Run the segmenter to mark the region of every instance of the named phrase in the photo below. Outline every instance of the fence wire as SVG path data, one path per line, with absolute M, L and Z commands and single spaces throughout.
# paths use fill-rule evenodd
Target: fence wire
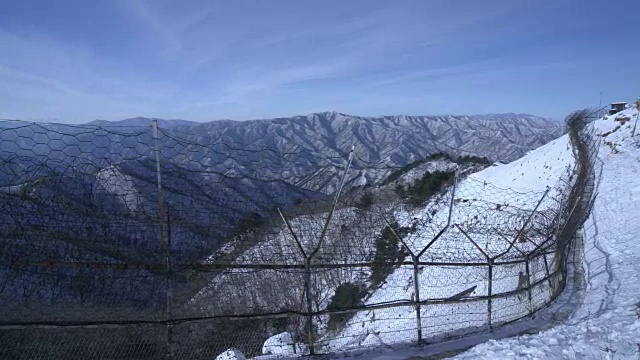
M 432 168 L 405 183 L 392 176 L 397 169 L 372 164 L 371 168 L 389 175 L 389 183 L 373 189 L 344 184 L 353 161 L 362 161 L 355 150 L 321 158 L 294 144 L 285 144 L 276 152 L 254 142 L 235 149 L 211 134 L 191 134 L 152 126 L 119 128 L 11 122 L 0 127 L 0 358 L 15 359 L 55 358 L 209 359 L 241 352 L 246 356 L 277 355 L 302 356 L 408 343 L 424 344 L 493 328 L 529 316 L 558 297 L 566 280 L 566 264 L 573 237 L 587 218 L 594 196 L 598 145 L 584 111 L 567 118 L 575 159 L 555 186 L 542 191 L 516 191 L 468 175 L 487 165 L 474 159 L 465 161 L 440 154 L 431 158 L 453 160 L 448 167 Z M 326 178 L 323 170 L 337 174 Z M 319 177 L 328 185 L 316 185 Z

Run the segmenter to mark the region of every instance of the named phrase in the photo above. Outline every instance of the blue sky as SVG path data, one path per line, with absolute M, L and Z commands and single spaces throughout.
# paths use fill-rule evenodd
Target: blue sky
M 114 120 L 140 116 L 207 121 L 226 118 L 239 120 L 333 111 L 366 116 L 390 114 L 466 114 L 520 112 L 559 118 L 574 109 L 597 105 L 602 90 L 605 100 L 631 100 L 640 95 L 640 3 L 631 1 L 522 1 L 518 0 L 486 1 L 268 0 L 180 1 L 145 0 L 25 0 L 0 2 L 0 118 L 81 122 L 97 119 Z

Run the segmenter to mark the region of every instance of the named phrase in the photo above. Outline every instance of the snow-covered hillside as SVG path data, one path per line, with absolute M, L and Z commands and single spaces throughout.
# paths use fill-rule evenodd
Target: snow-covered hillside
M 385 214 L 390 222 L 396 221 L 401 228 L 412 229 L 402 237 L 406 250 L 416 255 L 429 247 L 420 257 L 420 261 L 481 264 L 476 266 L 432 265 L 419 267 L 419 283 L 420 299 L 441 303 L 428 304 L 421 309 L 423 338 L 432 340 L 461 333 L 482 330 L 487 327 L 487 300 L 476 300 L 459 303 L 443 301 L 468 290 L 467 297 L 486 297 L 489 293 L 486 263 L 489 257 L 500 260 L 516 260 L 551 238 L 548 229 L 533 229 L 526 234 L 527 240 L 512 244 L 520 235 L 520 230 L 532 223 L 549 223 L 557 212 L 562 194 L 571 184 L 571 173 L 575 164 L 574 154 L 567 135 L 530 152 L 523 158 L 508 164 L 496 164 L 476 173 L 459 177 L 457 184 L 417 208 L 395 204 L 383 206 L 375 218 L 368 219 L 353 208 L 343 208 L 337 211 L 326 240 L 329 250 L 344 248 L 347 243 L 341 243 L 339 230 L 340 223 L 349 228 L 361 221 L 368 227 L 355 238 L 362 239 L 361 255 L 347 251 L 341 256 L 347 261 L 371 261 L 368 257 L 375 250 L 372 239 L 380 235 L 385 223 L 379 214 Z M 368 292 L 363 305 L 373 307 L 393 301 L 405 301 L 407 306 L 376 308 L 358 312 L 337 329 L 326 326 L 331 317 L 324 315 L 313 318 L 319 337 L 316 344 L 324 353 L 413 342 L 417 341 L 414 278 L 412 267 L 402 266 L 395 269 L 379 284 L 369 283 L 370 271 L 368 267 L 346 271 L 333 283 L 324 277 L 320 282 L 327 285 L 313 290 L 320 300 L 315 303 L 317 311 L 325 309 L 339 284 L 347 282 L 364 283 Z M 227 275 L 221 275 L 195 297 L 191 304 L 207 311 L 221 306 L 220 302 L 211 300 L 215 293 L 232 295 L 236 309 L 239 302 L 248 302 L 247 306 L 264 308 L 278 296 L 298 302 L 302 295 L 301 275 L 287 279 L 297 285 L 285 285 L 286 279 L 269 278 L 267 283 L 276 284 L 277 294 L 271 294 L 272 287 L 257 286 L 269 273 L 229 269 Z M 284 254 L 287 258 L 274 260 L 288 264 L 301 264 L 305 262 L 282 223 L 256 246 L 245 250 L 235 259 L 236 264 L 251 263 L 266 256 L 273 260 L 274 254 Z M 518 319 L 547 303 L 552 298 L 552 291 L 547 285 L 534 289 L 530 300 L 510 295 L 495 300 L 491 322 L 495 325 Z M 493 275 L 492 296 L 518 291 L 525 264 L 514 262 L 510 265 L 497 266 Z M 299 234 L 307 253 L 322 228 L 326 214 L 294 217 L 290 224 Z M 541 255 L 530 261 L 532 284 L 545 278 L 545 264 Z M 416 178 L 421 169 L 403 174 L 407 177 L 398 184 Z M 558 267 L 554 253 L 546 258 L 551 267 Z M 404 255 L 404 262 L 411 262 L 411 256 Z M 449 221 L 449 210 L 452 204 L 451 221 Z M 296 306 L 285 302 L 283 306 Z M 534 220 L 528 223 L 531 213 Z M 341 272 L 333 270 L 324 273 Z
M 583 267 L 587 286 L 584 297 L 575 310 L 576 298 L 569 302 L 563 297 L 549 309 L 541 312 L 542 319 L 561 319 L 559 324 L 534 322 L 543 332 L 486 342 L 458 355 L 460 359 L 494 358 L 517 359 L 589 359 L 594 358 L 623 359 L 640 357 L 640 262 L 640 244 L 637 240 L 640 235 L 640 135 L 631 136 L 640 114 L 634 107 L 616 115 L 597 120 L 593 125 L 597 139 L 601 140 L 599 156 L 603 170 L 598 175 L 597 197 L 584 229 L 584 254 Z M 418 252 L 446 220 L 446 204 L 453 199 L 452 224 L 465 223 L 477 218 L 486 223 L 499 224 L 519 211 L 531 211 L 546 192 L 548 193 L 537 209 L 540 213 L 557 205 L 559 182 L 570 181 L 576 158 L 567 134 L 508 164 L 496 164 L 460 180 L 453 195 L 453 189 L 418 209 L 397 208 L 391 214 L 403 226 L 415 225 L 416 231 L 408 235 L 405 240 L 413 252 Z M 416 341 L 414 306 L 359 311 L 338 333 L 327 332 L 321 340 L 326 352 L 390 345 Z M 465 326 L 486 324 L 486 314 L 480 302 L 476 310 L 473 303 L 462 312 L 453 307 L 441 306 L 422 311 L 423 321 L 434 328 L 424 330 L 427 336 L 437 333 L 454 333 L 462 328 L 455 324 L 460 316 L 478 315 L 465 320 Z M 365 299 L 365 305 L 377 304 L 394 299 L 412 300 L 415 295 L 410 271 L 401 267 L 389 275 L 381 286 Z M 438 279 L 455 274 L 444 267 L 425 267 L 421 274 L 420 290 L 421 298 L 446 298 L 458 293 L 467 286 L 445 286 Z M 427 261 L 463 254 L 472 261 L 482 259 L 482 254 L 460 243 L 461 233 L 449 231 L 424 254 Z M 455 276 L 478 284 L 470 295 L 487 295 L 482 275 L 471 268 L 456 271 Z M 363 359 L 402 359 L 420 354 L 420 348 L 408 352 L 368 353 Z M 505 246 L 494 240 L 481 238 L 479 242 L 488 254 L 499 254 Z M 515 286 L 512 279 L 504 278 L 494 282 L 496 291 L 509 291 Z M 570 310 L 568 317 L 546 317 L 545 312 L 555 311 L 559 307 Z M 525 300 L 507 305 L 514 308 L 527 307 Z M 473 342 L 461 341 L 451 348 L 470 346 Z M 503 335 L 498 331 L 485 336 L 497 338 Z M 536 294 L 544 299 L 548 294 Z M 525 243 L 520 249 L 527 251 Z M 489 203 L 496 208 L 485 207 Z
M 519 226 L 511 221 L 521 222 L 523 217 L 518 215 L 533 210 L 538 202 L 543 199 L 537 211 L 542 213 L 555 207 L 560 196 L 559 191 L 564 188 L 561 179 L 567 179 L 574 163 L 574 156 L 567 134 L 531 152 L 522 158 L 508 164 L 497 164 L 460 180 L 455 191 L 451 224 L 478 224 L 479 229 L 467 229 L 468 234 L 478 242 L 489 256 L 496 256 L 508 250 L 509 243 L 495 233 L 489 234 L 485 225 L 490 224 L 500 229 L 499 233 L 508 239 L 513 239 Z M 341 332 L 329 340 L 328 349 L 333 351 L 417 341 L 415 310 L 413 306 L 406 306 L 358 313 Z M 425 266 L 420 275 L 420 289 L 421 299 L 445 299 L 455 295 L 472 286 L 477 286 L 470 296 L 484 296 L 488 294 L 486 268 Z M 427 306 L 422 310 L 423 330 L 426 336 L 444 336 L 470 328 L 486 326 L 486 302 L 479 301 L 466 304 L 445 304 L 438 306 Z M 447 222 L 448 200 L 439 202 L 433 201 L 417 211 L 397 210 L 394 215 L 401 225 L 410 226 L 419 218 L 417 230 L 405 240 L 416 255 L 425 248 Z M 420 257 L 422 261 L 457 261 L 482 262 L 487 260 L 456 228 L 451 228 Z M 397 299 L 414 299 L 413 274 L 409 268 L 399 268 L 387 278 L 384 284 L 366 300 L 366 304 L 371 305 Z M 504 270 L 504 276 L 495 276 L 493 284 L 493 294 L 514 291 L 517 287 L 517 273 L 524 270 L 524 266 Z M 511 308 L 501 316 L 494 313 L 494 321 L 509 321 L 525 315 L 530 304 L 516 300 L 506 300 L 502 304 L 498 300 L 494 306 Z M 542 234 L 539 239 L 532 235 L 532 241 L 518 246 L 522 252 L 532 251 L 535 243 L 543 241 Z M 533 297 L 543 303 L 550 298 L 550 293 L 538 293 Z M 544 264 L 533 262 L 532 267 L 541 268 Z M 453 188 L 443 198 L 451 199 Z M 514 250 L 505 257 L 517 256 Z M 548 188 L 550 192 L 542 199 Z
M 602 139 L 600 157 L 603 163 L 602 175 L 597 197 L 591 216 L 585 225 L 584 268 L 587 279 L 587 288 L 583 302 L 566 322 L 541 333 L 493 341 L 480 345 L 458 356 L 459 359 L 617 359 L 640 359 L 640 241 L 640 136 L 630 137 L 639 115 L 637 110 L 633 108 L 595 122 L 595 126 Z
M 300 276 L 293 276 L 276 272 L 260 272 L 231 269 L 222 276 L 217 277 L 194 297 L 191 304 L 207 311 L 212 311 L 214 306 L 216 311 L 222 311 L 223 306 L 220 302 L 212 303 L 209 298 L 214 294 L 233 294 L 239 298 L 232 306 L 236 309 L 239 301 L 247 308 L 258 308 L 268 309 L 275 302 L 278 306 L 286 304 L 288 299 L 299 299 L 302 288 L 287 286 L 291 281 L 302 282 Z M 332 224 L 328 229 L 326 239 L 315 256 L 316 261 L 326 262 L 337 259 L 343 262 L 369 262 L 375 250 L 374 239 L 386 224 L 377 212 L 390 212 L 397 206 L 397 202 L 376 206 L 376 211 L 362 211 L 352 204 L 348 204 L 338 209 L 333 213 Z M 233 254 L 233 264 L 304 264 L 304 256 L 297 246 L 290 232 L 278 217 L 267 225 L 268 229 L 256 235 L 252 234 L 241 236 L 226 244 L 208 258 L 205 263 L 214 263 Z M 332 285 L 320 286 L 315 290 L 317 307 L 322 310 L 326 307 L 337 286 L 341 283 L 354 281 L 362 283 L 371 273 L 367 266 L 354 271 L 349 269 L 336 269 L 317 275 Z M 377 197 L 384 191 L 391 192 L 395 185 L 405 185 L 415 180 L 428 171 L 453 171 L 457 168 L 472 170 L 484 165 L 468 163 L 461 166 L 448 159 L 437 159 L 420 164 L 386 186 L 367 190 Z M 318 236 L 322 231 L 327 215 L 326 211 L 292 217 L 289 223 L 301 241 L 305 254 L 311 254 L 318 242 Z M 266 282 L 282 285 L 274 288 L 275 292 L 267 291 L 257 284 Z
M 244 121 L 217 121 L 206 123 L 196 123 L 180 120 L 159 120 L 162 146 L 166 149 L 178 147 L 172 139 L 180 139 L 180 146 L 186 146 L 180 154 L 164 153 L 180 163 L 189 164 L 192 169 L 225 173 L 232 170 L 237 177 L 255 177 L 263 179 L 285 179 L 296 186 L 329 194 L 334 192 L 340 181 L 339 174 L 344 167 L 344 156 L 353 145 L 358 155 L 347 180 L 347 187 L 369 184 L 374 185 L 387 176 L 390 168 L 402 166 L 437 152 L 445 152 L 456 155 L 475 155 L 489 157 L 493 160 L 510 161 L 560 135 L 562 130 L 559 124 L 549 119 L 525 114 L 499 114 L 464 116 L 402 116 L 362 117 L 333 112 L 325 112 L 293 117 Z M 116 126 L 148 126 L 152 119 L 134 118 L 117 122 L 97 121 L 89 124 L 112 129 Z M 6 146 L 0 140 L 0 151 Z

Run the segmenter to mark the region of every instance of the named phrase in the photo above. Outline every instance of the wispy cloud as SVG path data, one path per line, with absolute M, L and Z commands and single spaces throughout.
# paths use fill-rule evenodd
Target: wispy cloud
M 287 114 L 320 110 L 325 106 L 337 111 L 378 113 L 430 111 L 430 104 L 441 103 L 438 112 L 457 107 L 458 94 L 475 92 L 484 96 L 471 96 L 465 102 L 475 113 L 486 107 L 478 102 L 489 94 L 484 87 L 491 83 L 495 96 L 511 95 L 509 90 L 527 80 L 542 88 L 546 83 L 542 77 L 563 76 L 603 65 L 603 61 L 589 64 L 585 57 L 593 61 L 604 58 L 593 53 L 593 46 L 576 40 L 584 38 L 586 26 L 599 26 L 582 22 L 569 28 L 562 23 L 573 10 L 568 4 L 532 4 L 526 0 L 503 1 L 405 1 L 391 2 L 374 0 L 362 3 L 327 0 L 323 2 L 287 1 L 244 2 L 238 1 L 176 2 L 161 0 L 119 1 L 108 3 L 113 9 L 103 27 L 93 26 L 90 21 L 77 25 L 73 16 L 100 16 L 104 12 L 60 13 L 61 32 L 40 25 L 50 18 L 44 13 L 39 15 L 42 21 L 30 20 L 18 28 L 0 23 L 0 117 L 66 117 L 71 121 L 90 120 L 97 117 L 112 119 L 140 115 L 204 120 Z M 556 19 L 556 23 L 539 26 L 541 20 Z M 74 6 L 67 0 L 60 0 L 60 6 Z M 596 11 L 587 4 L 580 11 Z
M 243 107 L 259 98 L 265 99 L 292 86 L 307 83 L 311 86 L 319 80 L 358 76 L 368 71 L 368 76 L 375 75 L 397 51 L 405 51 L 415 45 L 415 35 L 419 34 L 422 39 L 428 38 L 431 44 L 444 41 L 462 27 L 467 27 L 481 20 L 490 19 L 506 11 L 504 6 L 498 10 L 484 11 L 474 16 L 464 16 L 459 19 L 449 18 L 442 15 L 423 21 L 397 21 L 407 16 L 407 8 L 387 6 L 349 18 L 336 19 L 328 18 L 316 22 L 293 18 L 286 28 L 263 23 L 253 24 L 240 19 L 224 32 L 226 40 L 212 39 L 203 50 L 185 49 L 182 44 L 186 42 L 202 43 L 210 32 L 205 25 L 199 30 L 197 24 L 213 13 L 209 7 L 195 12 L 202 15 L 198 17 L 188 14 L 182 16 L 163 14 L 163 9 L 153 8 L 148 4 L 136 6 L 135 11 L 145 20 L 144 24 L 157 30 L 160 38 L 165 39 L 169 47 L 175 51 L 173 55 L 181 52 L 185 59 L 180 73 L 198 72 L 216 79 L 203 91 L 215 95 L 204 101 L 212 106 Z M 186 33 L 184 28 L 190 28 L 192 32 Z M 254 32 L 246 29 L 255 26 Z
M 42 86 L 65 95 L 81 97 L 85 95 L 85 93 L 77 89 L 71 87 L 60 81 L 43 76 L 31 74 L 5 66 L 0 65 L 0 76 L 9 82 L 13 81 L 18 82 L 29 83 Z
M 406 8 L 386 4 L 382 6 L 344 16 L 314 18 L 313 10 L 300 8 L 299 17 L 272 19 L 261 16 L 249 16 L 251 21 L 225 19 L 222 3 L 175 7 L 171 3 L 141 0 L 120 2 L 136 33 L 131 35 L 142 39 L 139 43 L 147 49 L 149 65 L 165 69 L 173 74 L 157 73 L 156 79 L 143 75 L 139 70 L 146 71 L 146 65 L 112 63 L 93 54 L 88 47 L 51 38 L 43 34 L 18 35 L 0 30 L 0 39 L 6 51 L 0 57 L 0 74 L 11 84 L 14 99 L 19 88 L 39 94 L 38 101 L 51 110 L 59 102 L 59 112 L 65 114 L 77 113 L 79 118 L 89 115 L 88 103 L 96 107 L 94 116 L 131 111 L 167 111 L 162 100 L 180 101 L 176 108 L 205 108 L 242 109 L 258 101 L 266 101 L 293 88 L 312 88 L 316 82 L 357 77 L 373 79 L 395 51 L 410 48 L 416 41 L 410 37 L 417 34 L 441 41 L 457 28 L 451 20 L 410 21 L 396 21 L 408 15 Z M 457 24 L 467 26 L 474 18 L 463 17 Z M 434 29 L 427 29 L 426 23 L 435 24 Z
M 138 1 L 122 1 L 121 4 L 130 14 L 135 22 L 138 22 L 138 28 L 143 33 L 147 32 L 150 37 L 159 40 L 163 47 L 160 53 L 166 57 L 171 57 L 176 55 L 185 50 L 185 40 L 186 34 L 199 24 L 206 20 L 211 15 L 214 10 L 213 6 L 196 7 L 183 14 L 179 14 L 163 11 L 163 3 L 166 7 L 167 3 L 162 1 L 152 1 L 140 0 Z
M 2 97 L 5 102 L 3 108 L 3 116 L 19 118 L 66 117 L 67 121 L 90 120 L 97 117 L 147 112 L 153 110 L 147 106 L 154 97 L 165 95 L 169 84 L 139 82 L 135 77 L 127 77 L 130 73 L 124 70 L 114 72 L 112 64 L 94 57 L 88 49 L 77 45 L 59 42 L 44 35 L 23 36 L 0 30 L 0 41 L 3 45 L 3 50 L 0 54 L 0 76 L 5 90 Z M 159 85 L 153 92 L 149 92 L 150 85 Z

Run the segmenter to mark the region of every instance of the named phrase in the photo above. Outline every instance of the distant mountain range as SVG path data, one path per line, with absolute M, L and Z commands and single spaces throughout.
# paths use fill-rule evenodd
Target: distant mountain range
M 182 197 L 197 193 L 203 200 L 214 195 L 219 206 L 228 201 L 243 202 L 246 212 L 256 212 L 302 200 L 314 193 L 313 197 L 334 193 L 343 174 L 350 149 L 355 148 L 353 164 L 346 178 L 348 187 L 380 184 L 395 170 L 435 153 L 446 153 L 453 156 L 472 155 L 505 162 L 513 160 L 559 136 L 562 132 L 560 125 L 548 119 L 524 114 L 505 114 L 466 116 L 409 116 L 359 117 L 333 112 L 327 112 L 295 117 L 245 121 L 226 120 L 202 123 L 179 120 L 159 120 L 159 151 L 163 179 L 178 179 L 185 184 L 166 191 L 179 193 L 188 190 Z M 5 122 L 0 127 L 0 187 L 9 192 L 19 188 L 31 189 L 38 180 L 53 176 L 64 184 L 64 179 L 82 178 L 83 183 L 97 184 L 82 190 L 83 194 L 95 193 L 95 185 L 111 195 L 123 197 L 119 202 L 127 208 L 155 202 L 141 198 L 153 198 L 155 183 L 155 143 L 148 118 L 133 118 L 115 122 L 100 120 L 81 125 Z
M 260 178 L 283 179 L 300 187 L 330 193 L 335 190 L 350 149 L 355 146 L 356 156 L 347 183 L 357 185 L 374 184 L 385 178 L 393 169 L 437 152 L 442 152 L 454 155 L 474 155 L 504 162 L 512 161 L 562 134 L 562 126 L 553 120 L 526 114 L 499 114 L 464 116 L 404 116 L 362 117 L 333 112 L 323 112 L 304 116 L 246 121 L 224 120 L 202 123 L 179 120 L 158 120 L 159 128 L 167 130 L 166 135 L 182 139 L 191 144 L 181 149 L 181 161 L 192 163 L 203 163 L 203 158 L 211 169 L 233 173 L 242 176 L 255 176 Z M 88 124 L 111 127 L 150 125 L 151 119 L 139 117 L 115 122 L 99 120 Z
M 45 261 L 120 263 L 156 263 L 162 260 L 162 243 L 171 241 L 174 261 L 191 263 L 211 253 L 227 238 L 273 214 L 275 207 L 290 209 L 297 205 L 327 203 L 343 175 L 350 149 L 355 148 L 354 162 L 346 178 L 348 187 L 383 184 L 389 175 L 410 163 L 436 153 L 446 153 L 453 156 L 472 155 L 502 161 L 513 160 L 562 134 L 560 125 L 548 119 L 524 114 L 465 116 L 389 116 L 374 118 L 327 112 L 303 116 L 238 122 L 229 120 L 201 123 L 178 120 L 159 120 L 158 154 L 148 118 L 135 118 L 116 122 L 96 121 L 81 125 L 11 122 L 0 122 L 0 207 L 5 215 L 0 221 L 0 238 L 6 239 L 3 255 L 6 262 Z M 91 299 L 104 303 L 127 301 L 138 304 L 161 299 L 160 282 L 154 277 L 143 277 L 140 284 L 132 285 L 125 278 L 114 284 L 90 291 Z M 23 301 L 25 278 L 19 271 L 5 271 L 11 279 L 7 288 L 12 302 Z M 34 274 L 27 277 L 31 283 L 50 282 L 51 294 L 59 294 L 62 287 L 81 292 L 84 285 L 72 282 L 62 283 Z M 159 198 L 157 190 L 156 153 L 160 158 L 163 195 Z M 126 273 L 132 280 L 147 274 L 148 270 L 132 269 Z M 159 236 L 159 213 L 166 219 L 163 236 Z M 68 269 L 58 275 L 69 281 L 68 273 L 81 270 Z M 81 275 L 93 275 L 88 267 Z M 76 300 L 77 295 L 69 294 L 67 299 Z M 357 191 L 349 195 L 356 199 Z

